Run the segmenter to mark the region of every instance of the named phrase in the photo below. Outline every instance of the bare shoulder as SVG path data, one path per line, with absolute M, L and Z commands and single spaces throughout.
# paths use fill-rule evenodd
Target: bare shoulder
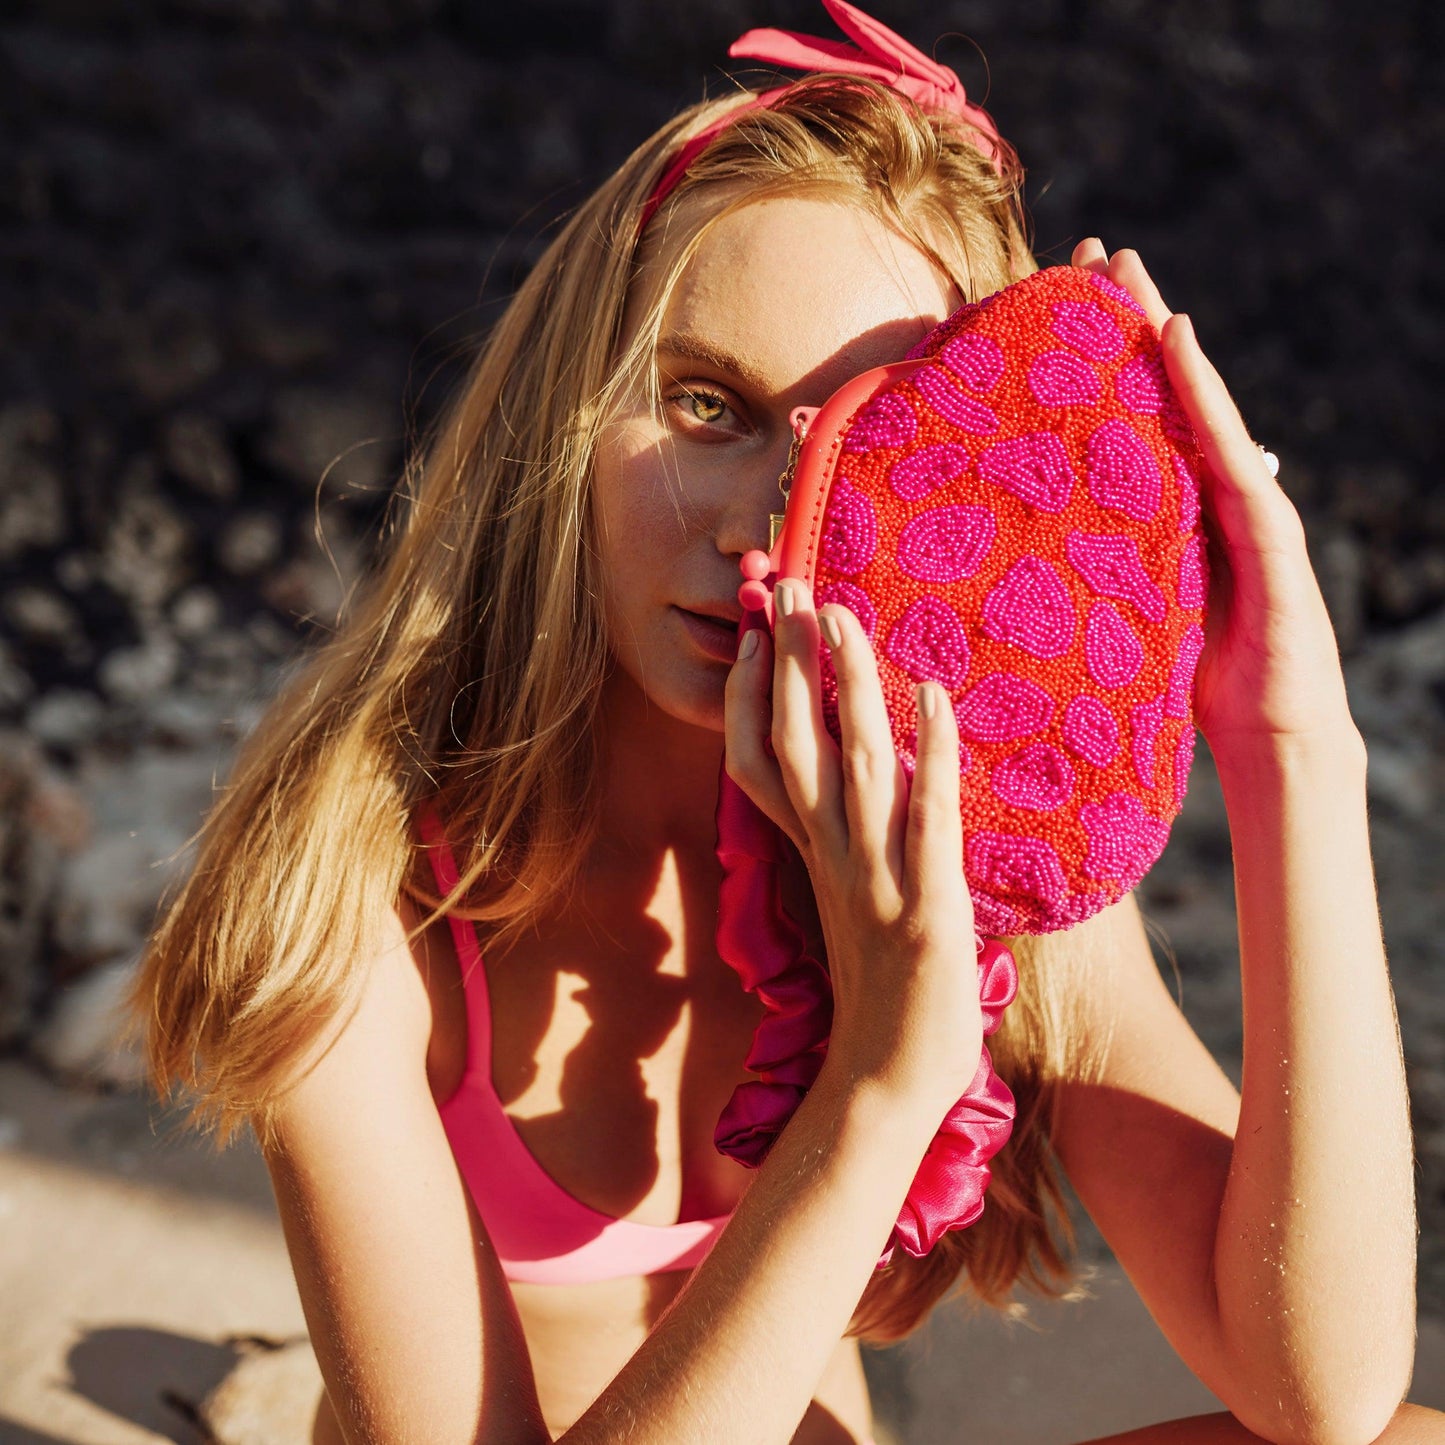
M 1076 929 L 1079 1033 L 1071 1068 L 1060 1084 L 1052 1134 L 1054 1146 L 1073 1187 L 1171 1343 L 1196 1372 L 1209 1369 L 1217 1343 L 1217 1311 L 1212 1282 L 1213 1251 L 1239 1111 L 1238 1093 L 1172 998 L 1154 960 L 1137 903 L 1131 895 Z
M 500 1438 L 543 1439 L 530 1368 L 505 1279 L 453 1159 L 427 1076 L 427 1051 L 433 1023 L 430 1000 L 399 910 L 380 920 L 364 956 L 354 962 L 362 977 L 355 1006 L 337 1025 L 276 1109 L 265 1151 L 308 1325 L 331 1401 L 351 1440 L 422 1438 L 441 1442 L 474 1439 L 479 1419 L 490 1419 Z

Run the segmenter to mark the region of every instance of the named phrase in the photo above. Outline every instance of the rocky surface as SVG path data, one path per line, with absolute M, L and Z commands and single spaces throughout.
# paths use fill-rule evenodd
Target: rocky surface
M 677 105 L 719 86 L 727 40 L 751 23 L 827 29 L 812 0 L 665 5 L 659 0 L 541 0 L 508 8 L 430 0 L 182 0 L 124 8 L 88 0 L 18 0 L 0 26 L 0 694 L 0 1043 L 127 1081 L 136 1065 L 106 1025 L 106 1009 L 211 789 L 289 657 L 328 624 L 373 549 L 390 479 L 556 219 Z M 1441 353 L 1440 187 L 1445 11 L 1411 0 L 1275 0 L 1204 8 L 1177 0 L 958 0 L 952 4 L 894 1 L 880 15 L 957 67 L 1025 156 L 1040 255 L 1061 260 L 1084 234 L 1139 247 L 1175 306 L 1189 311 L 1300 506 L 1347 663 L 1353 708 L 1370 742 L 1374 843 L 1419 1137 L 1422 1302 L 1445 1315 L 1445 991 L 1441 987 L 1445 765 L 1445 493 L 1436 485 L 1441 417 L 1431 364 Z M 1178 961 L 1184 1009 L 1237 1078 L 1240 1026 L 1227 830 L 1206 756 L 1171 848 L 1146 885 L 1146 903 Z

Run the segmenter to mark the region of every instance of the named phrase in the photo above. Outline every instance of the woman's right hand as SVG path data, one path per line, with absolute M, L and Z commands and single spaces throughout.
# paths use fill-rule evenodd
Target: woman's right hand
M 827 950 L 835 1003 L 827 1066 L 859 1079 L 872 1079 L 937 1109 L 940 1118 L 966 1091 L 978 1067 L 982 1040 L 973 909 L 962 867 L 962 834 L 958 790 L 958 730 L 948 695 L 934 682 L 918 686 L 918 758 L 911 788 L 896 757 L 873 650 L 854 613 L 833 603 L 816 612 L 806 583 L 787 578 L 774 586 L 774 638 L 761 628 L 744 635 L 758 642 L 740 649 L 726 692 L 726 753 L 728 773 L 795 844 L 810 873 Z M 828 644 L 837 678 L 841 747 L 822 725 L 819 636 Z

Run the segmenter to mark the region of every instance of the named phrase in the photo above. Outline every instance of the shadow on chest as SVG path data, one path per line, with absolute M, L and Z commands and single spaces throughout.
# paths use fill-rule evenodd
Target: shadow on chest
M 583 1203 L 615 1217 L 661 1224 L 727 1213 L 746 1185 L 747 1171 L 717 1153 L 712 1141 L 714 1123 L 735 1086 L 748 1076 L 743 1064 L 761 1009 L 715 952 L 717 873 L 705 868 L 686 873 L 662 859 L 654 872 L 612 868 L 591 869 L 572 901 L 505 948 L 481 935 L 491 1015 L 491 1078 L 495 1092 L 527 1149 L 554 1180 Z M 458 972 L 454 972 L 446 1028 L 466 1056 L 466 1016 Z

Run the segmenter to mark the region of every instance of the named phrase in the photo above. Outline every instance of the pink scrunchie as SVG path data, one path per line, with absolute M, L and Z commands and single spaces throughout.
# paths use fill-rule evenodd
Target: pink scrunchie
M 719 1118 L 714 1139 L 719 1151 L 751 1167 L 758 1167 L 817 1076 L 824 1057 L 832 1019 L 832 990 L 825 968 L 807 953 L 802 933 L 782 908 L 778 869 L 789 842 L 723 769 L 719 783 L 717 852 L 722 866 L 717 936 L 718 952 L 765 1005 L 746 1063 L 759 1077 L 739 1085 Z M 880 1264 L 886 1263 L 895 1245 L 917 1258 L 928 1253 L 946 1231 L 971 1225 L 982 1212 L 991 1159 L 1009 1138 L 1014 1120 L 1014 1097 L 995 1071 L 986 1046 L 968 1091 L 942 1122 L 917 1171 Z M 1001 942 L 978 942 L 979 987 L 985 1036 L 994 1032 L 1017 990 L 1017 972 L 1011 952 Z

